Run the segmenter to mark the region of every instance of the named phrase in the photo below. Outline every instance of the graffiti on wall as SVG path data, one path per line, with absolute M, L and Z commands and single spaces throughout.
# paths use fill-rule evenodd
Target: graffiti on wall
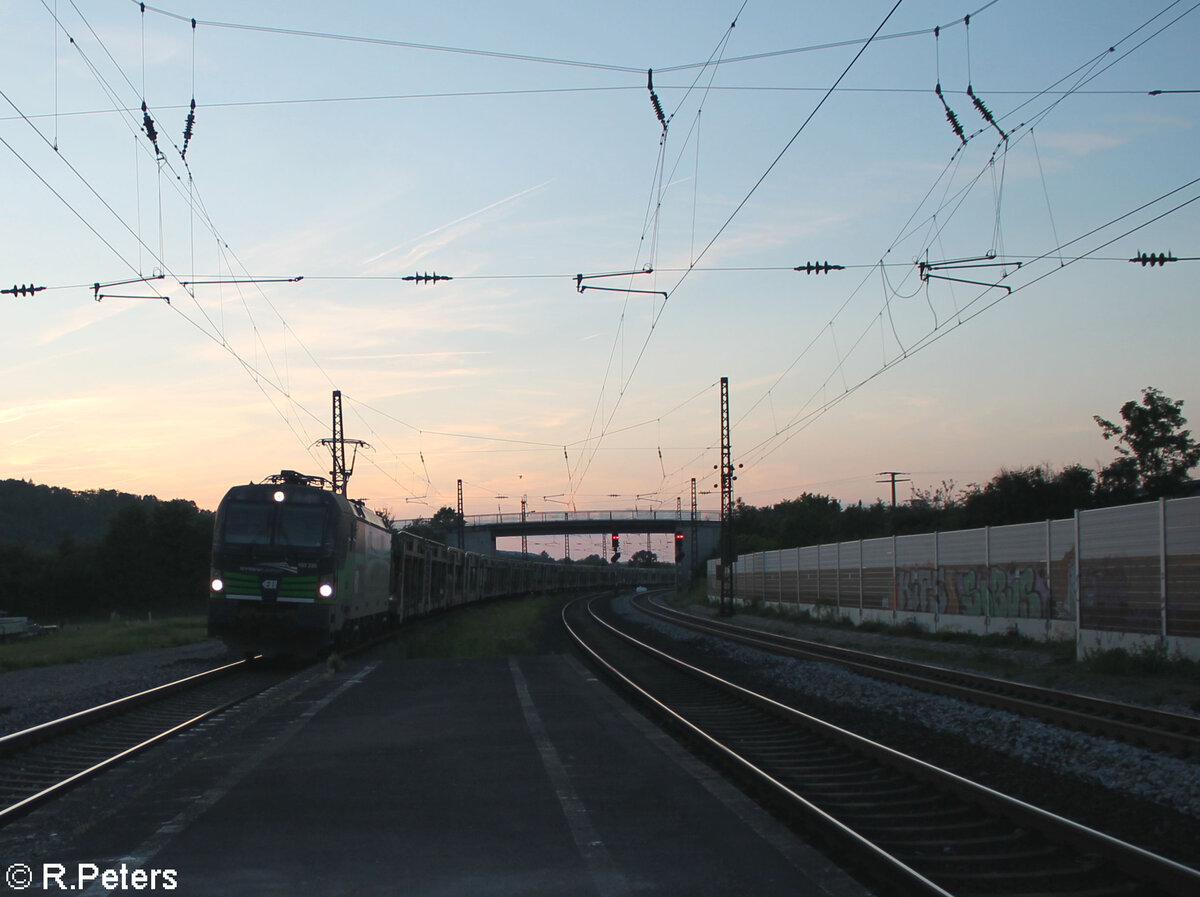
M 991 567 L 987 572 L 987 580 L 973 569 L 955 577 L 962 614 L 1043 619 L 1048 606 L 1049 592 L 1044 569 L 1014 565 Z
M 915 613 L 1055 620 L 1074 620 L 1080 591 L 1073 548 L 1047 567 L 1044 561 L 1015 561 L 990 565 L 961 564 L 936 567 L 930 563 L 909 564 L 895 568 L 872 566 L 859 569 L 857 565 L 843 570 L 815 568 L 766 572 L 754 569 L 736 574 L 738 595 L 748 600 L 780 600 L 801 605 L 894 610 Z M 1112 604 L 1114 575 L 1105 582 L 1096 574 L 1097 562 L 1089 561 L 1085 575 L 1089 611 Z M 1124 559 L 1115 566 L 1129 576 Z M 1196 563 L 1193 579 L 1200 579 L 1200 563 Z M 1124 606 L 1129 601 L 1118 598 L 1117 605 Z
M 897 569 L 896 596 L 897 609 L 904 611 L 932 613 L 946 613 L 946 596 L 939 587 L 939 570 L 931 565 L 914 565 Z
M 1050 609 L 1050 590 L 1044 566 L 1009 564 L 989 567 L 936 568 L 931 565 L 911 566 L 898 569 L 896 587 L 897 609 L 901 611 L 947 614 L 979 615 L 1043 619 Z

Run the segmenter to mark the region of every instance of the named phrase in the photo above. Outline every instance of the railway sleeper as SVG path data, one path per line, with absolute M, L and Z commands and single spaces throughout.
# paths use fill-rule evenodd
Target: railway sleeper
M 848 813 L 864 819 L 877 818 L 882 815 L 889 817 L 904 817 L 921 819 L 966 820 L 974 815 L 968 808 L 958 805 L 947 805 L 943 795 L 917 792 L 909 799 L 892 799 L 884 806 L 870 793 L 843 795 L 839 792 L 828 796 L 825 801 L 833 814 Z
M 940 840 L 944 842 L 956 840 L 963 836 L 986 838 L 990 835 L 997 838 L 1007 837 L 1010 832 L 1025 833 L 1007 827 L 988 817 L 973 816 L 935 820 L 928 816 L 916 820 L 899 818 L 895 814 L 881 812 L 849 815 L 841 820 L 853 828 L 860 829 L 871 835 L 872 839 L 910 841 L 915 838 L 922 840 Z
M 917 839 L 909 838 L 880 838 L 875 841 L 880 846 L 886 848 L 901 846 L 917 851 L 927 851 L 931 853 L 941 853 L 948 849 L 963 848 L 972 850 L 974 855 L 978 855 L 981 850 L 997 853 L 1013 852 L 1017 850 L 1017 846 L 1026 843 L 1027 835 L 1023 830 L 1008 829 L 964 837 L 960 832 L 942 837 Z
M 1030 844 L 1024 850 L 1001 852 L 959 852 L 955 843 L 948 843 L 939 851 L 924 851 L 908 854 L 914 863 L 918 857 L 923 869 L 929 874 L 939 878 L 945 875 L 977 872 L 982 866 L 995 868 L 997 863 L 1012 864 L 1016 867 L 1029 870 L 1053 868 L 1062 862 L 1063 854 L 1051 845 Z M 1032 869 L 1028 864 L 1036 864 Z
M 1013 866 L 967 869 L 957 872 L 939 872 L 936 877 L 940 885 L 954 892 L 1018 894 L 1041 893 L 1075 897 L 1082 894 L 1119 894 L 1140 893 L 1139 889 L 1126 881 L 1115 881 L 1105 868 L 1081 858 L 1061 854 L 1057 865 L 1041 868 L 1011 867 Z
M 876 805 L 881 801 L 887 801 L 892 806 L 899 806 L 909 807 L 922 802 L 919 789 L 913 786 L 881 783 L 848 789 L 842 786 L 813 786 L 806 783 L 794 789 L 815 801 L 822 800 L 832 805 L 845 808 L 860 806 L 867 807 Z

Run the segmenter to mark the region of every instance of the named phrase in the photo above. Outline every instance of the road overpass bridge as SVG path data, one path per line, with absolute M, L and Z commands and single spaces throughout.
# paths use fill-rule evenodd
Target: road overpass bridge
M 636 510 L 536 512 L 466 516 L 460 532 L 449 533 L 448 543 L 481 554 L 496 554 L 497 538 L 566 535 L 585 535 L 665 533 L 683 535 L 684 566 L 690 570 L 700 565 L 719 546 L 720 516 L 719 511 L 698 511 L 694 518 L 689 511 Z M 660 559 L 670 563 L 674 557 Z

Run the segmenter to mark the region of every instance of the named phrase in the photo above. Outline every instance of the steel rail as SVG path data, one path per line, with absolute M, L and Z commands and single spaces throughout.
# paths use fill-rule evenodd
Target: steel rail
M 197 688 L 215 683 L 232 674 L 250 671 L 261 655 L 227 664 L 148 689 L 0 737 L 0 762 L 18 758 L 21 754 L 90 727 L 95 726 Z M 0 809 L 0 827 L 47 801 L 124 760 L 220 713 L 269 687 L 269 683 L 217 703 L 207 709 L 131 745 L 126 738 L 119 750 L 88 765 Z M 385 632 L 373 638 L 364 639 L 343 652 L 343 657 L 357 654 L 395 637 L 396 632 Z
M 27 780 L 36 783 L 25 793 L 13 784 L 24 769 L 18 766 L 8 784 L 10 795 L 0 810 L 0 827 L 116 764 L 210 718 L 269 686 L 257 683 L 232 695 L 214 696 L 215 700 L 199 713 L 184 708 L 165 721 L 138 722 L 139 727 L 157 730 L 147 737 L 138 734 L 116 739 L 119 743 L 106 748 L 96 744 L 89 745 L 82 759 L 59 759 L 52 753 L 55 740 L 67 739 L 92 727 L 121 723 L 121 716 L 154 710 L 155 703 L 189 697 L 186 693 L 203 686 L 216 684 L 232 674 L 249 670 L 248 661 L 239 661 L 149 689 L 7 735 L 0 739 L 0 759 L 6 764 L 37 764 L 62 768 L 58 773 L 25 773 Z M 51 752 L 49 758 L 37 754 Z
M 789 803 L 792 810 L 800 813 L 807 827 L 818 832 L 826 841 L 853 855 L 869 867 L 879 880 L 905 884 L 907 890 L 934 897 L 954 897 L 930 880 L 796 792 L 748 760 L 643 688 L 587 640 L 568 620 L 569 605 L 562 610 L 564 625 L 572 638 L 584 653 L 602 670 L 657 715 L 702 743 L 750 778 L 756 780 Z M 630 639 L 635 644 L 657 655 L 657 650 Z M 617 632 L 623 638 L 631 638 L 624 634 Z M 578 599 L 589 602 L 596 599 Z
M 246 668 L 247 660 L 241 660 L 145 690 L 12 733 L 0 737 L 0 758 L 26 749 L 41 741 L 52 739 L 72 730 L 127 711 L 135 707 L 225 676 L 238 669 Z
M 239 702 L 241 697 L 213 708 L 154 736 L 104 759 L 6 807 L 0 808 L 0 827 L 44 802 L 74 787 L 83 781 L 183 730 L 191 727 Z
M 688 614 L 644 600 L 634 600 L 638 610 L 663 621 L 772 652 L 803 659 L 833 662 L 867 675 L 1033 717 L 1059 725 L 1116 738 L 1183 756 L 1200 753 L 1200 717 L 1031 685 L 945 667 L 814 642 Z
M 1200 872 L 993 790 L 835 726 L 715 676 L 635 638 L 601 619 L 589 604 L 587 624 L 659 663 L 727 696 L 837 747 L 837 755 L 848 764 L 867 759 L 920 784 L 923 791 L 947 794 L 982 813 L 1016 827 L 1014 838 L 1022 831 L 1038 832 L 1051 843 L 1080 857 L 1079 863 L 1094 876 L 1099 873 L 1093 861 L 1125 877 L 1141 893 L 1188 895 L 1200 893 Z M 670 706 L 674 701 L 653 696 L 636 678 L 605 658 L 605 650 L 592 644 L 596 640 L 576 630 L 564 609 L 564 621 L 572 637 L 597 664 L 678 729 L 699 740 L 758 785 L 769 789 L 777 800 L 785 800 L 812 827 L 840 847 L 868 857 L 870 865 L 890 884 L 904 882 L 906 889 L 925 894 L 953 894 L 936 881 L 940 877 L 963 880 L 964 870 L 941 876 L 920 867 L 943 869 L 945 858 L 933 854 L 912 865 L 872 841 L 822 807 L 821 797 L 845 800 L 847 790 L 859 802 L 868 803 L 872 799 L 853 791 L 855 786 L 841 780 L 850 772 L 823 773 L 822 782 L 813 787 L 789 785 L 763 765 L 785 767 L 779 760 L 764 764 L 711 732 L 691 712 Z M 1021 875 L 1016 868 L 979 873 L 984 891 L 1004 887 L 1004 874 Z M 911 837 L 912 822 L 892 818 L 889 812 L 887 822 Z

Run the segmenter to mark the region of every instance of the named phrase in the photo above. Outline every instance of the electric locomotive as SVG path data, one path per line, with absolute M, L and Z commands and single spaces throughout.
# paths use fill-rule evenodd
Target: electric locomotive
M 221 501 L 215 518 L 207 630 L 240 652 L 310 656 L 354 640 L 394 622 L 397 603 L 391 592 L 392 534 L 380 517 L 362 505 L 324 487 L 324 479 L 285 470 L 262 483 L 232 487 Z

